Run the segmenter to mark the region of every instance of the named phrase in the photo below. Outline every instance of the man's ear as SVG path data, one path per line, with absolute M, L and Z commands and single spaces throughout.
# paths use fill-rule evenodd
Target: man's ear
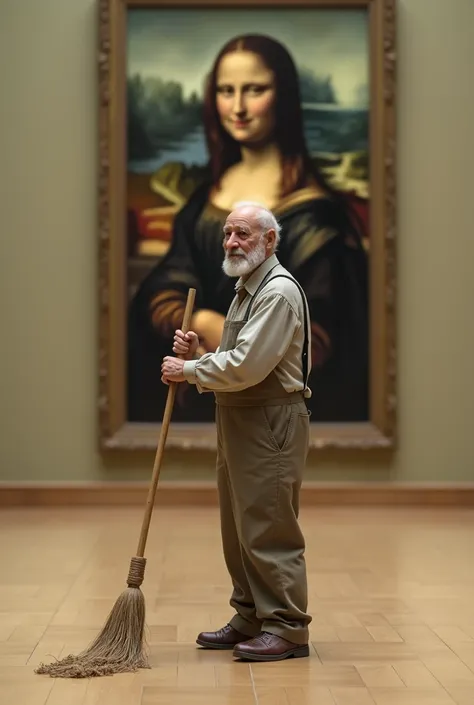
M 276 233 L 274 229 L 269 229 L 266 234 L 267 242 L 267 249 L 273 249 L 275 245 L 276 237 Z

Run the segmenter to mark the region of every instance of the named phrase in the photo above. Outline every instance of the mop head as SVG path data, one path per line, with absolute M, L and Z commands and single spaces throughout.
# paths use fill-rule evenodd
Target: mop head
M 65 678 L 86 678 L 135 671 L 141 668 L 150 668 L 146 654 L 144 634 L 145 626 L 145 600 L 140 586 L 143 581 L 145 558 L 132 558 L 127 588 L 119 597 L 109 615 L 101 632 L 87 649 L 76 656 L 71 655 L 50 664 L 40 664 L 34 673 Z

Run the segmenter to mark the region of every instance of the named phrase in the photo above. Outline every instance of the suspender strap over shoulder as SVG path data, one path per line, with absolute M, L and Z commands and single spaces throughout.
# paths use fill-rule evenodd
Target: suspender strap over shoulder
M 304 385 L 307 386 L 308 376 L 308 355 L 309 333 L 309 327 L 308 323 L 309 313 L 307 305 L 306 297 L 302 288 L 298 281 L 294 278 L 285 274 L 277 274 L 271 278 L 270 275 L 275 267 L 269 271 L 260 284 L 248 305 L 245 313 L 244 320 L 247 321 L 249 317 L 252 304 L 258 294 L 264 287 L 267 283 L 277 278 L 286 278 L 293 282 L 298 288 L 300 292 L 303 304 L 304 316 L 304 341 L 302 355 L 302 365 Z

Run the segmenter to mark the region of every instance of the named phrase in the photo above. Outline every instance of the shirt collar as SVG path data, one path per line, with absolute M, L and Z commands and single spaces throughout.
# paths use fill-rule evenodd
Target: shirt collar
M 279 263 L 276 255 L 272 254 L 260 265 L 252 273 L 249 278 L 245 281 L 241 278 L 239 278 L 235 286 L 237 292 L 243 288 L 251 295 L 254 295 L 264 278 L 273 267 Z

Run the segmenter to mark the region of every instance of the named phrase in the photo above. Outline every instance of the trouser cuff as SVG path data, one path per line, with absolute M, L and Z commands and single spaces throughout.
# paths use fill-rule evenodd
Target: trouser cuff
M 261 632 L 262 628 L 260 623 L 256 622 L 251 622 L 242 618 L 241 616 L 237 614 L 230 620 L 229 624 L 237 631 L 243 634 L 252 638 L 256 636 Z

